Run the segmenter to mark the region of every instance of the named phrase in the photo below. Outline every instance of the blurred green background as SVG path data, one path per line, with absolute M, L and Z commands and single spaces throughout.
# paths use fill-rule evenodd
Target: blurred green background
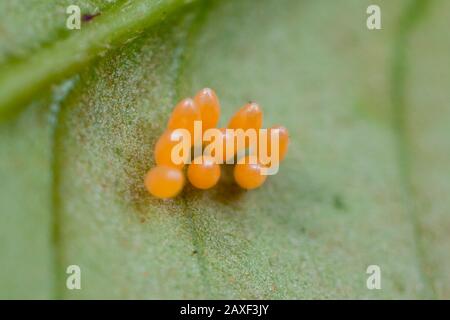
M 105 298 L 171 299 L 196 298 L 309 299 L 346 298 L 369 299 L 450 299 L 450 90 L 449 0 L 225 0 L 221 1 L 145 0 L 124 1 L 80 0 L 0 0 L 0 298 L 76 299 Z M 204 86 L 216 90 L 222 105 L 222 126 L 237 108 L 250 99 L 262 104 L 265 127 L 282 123 L 291 133 L 290 151 L 276 176 L 270 177 L 262 188 L 249 192 L 240 191 L 231 181 L 225 169 L 221 185 L 204 193 L 189 187 L 175 200 L 160 201 L 147 194 L 142 183 L 145 172 L 154 165 L 152 149 L 158 136 L 163 132 L 170 110 L 179 99 L 192 95 Z M 66 29 L 66 6 L 77 3 L 85 18 L 80 31 Z M 373 3 L 381 7 L 382 30 L 368 30 L 366 8 Z M 66 289 L 66 267 L 73 264 L 81 267 L 81 290 Z M 380 265 L 382 289 L 368 291 L 366 268 L 370 265 Z

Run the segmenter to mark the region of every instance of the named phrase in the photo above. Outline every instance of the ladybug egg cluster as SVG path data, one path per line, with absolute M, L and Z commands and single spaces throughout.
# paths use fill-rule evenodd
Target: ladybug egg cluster
M 194 146 L 194 121 L 201 121 L 203 130 L 216 128 L 220 118 L 220 103 L 213 89 L 206 88 L 199 91 L 194 98 L 187 98 L 179 102 L 175 107 L 169 119 L 166 130 L 158 140 L 155 146 L 154 153 L 155 161 L 157 166 L 150 170 L 145 177 L 145 185 L 150 194 L 158 198 L 165 199 L 174 197 L 182 190 L 185 183 L 186 175 L 190 183 L 198 189 L 210 189 L 218 183 L 221 175 L 221 168 L 219 163 L 223 163 L 231 156 L 236 156 L 239 150 L 235 147 L 232 155 L 226 147 L 235 137 L 225 128 L 219 129 L 223 140 L 223 149 L 219 155 L 215 154 L 213 156 L 201 155 L 201 159 L 191 159 L 186 171 L 184 163 L 178 164 L 174 163 L 171 157 L 172 148 L 180 142 L 179 132 L 175 129 L 187 129 L 191 136 L 190 146 Z M 234 166 L 234 179 L 239 186 L 245 189 L 254 189 L 262 185 L 268 177 L 260 173 L 263 166 L 259 161 L 252 164 L 246 155 L 245 161 Z M 251 102 L 245 105 L 234 114 L 228 124 L 227 129 L 253 129 L 257 130 L 261 129 L 263 116 L 262 111 L 258 104 Z M 268 129 L 267 150 L 270 150 L 271 138 L 270 131 L 276 129 L 279 133 L 279 149 L 278 160 L 283 160 L 287 151 L 289 139 L 287 129 L 281 126 L 275 126 Z M 257 141 L 259 149 L 261 141 Z M 225 160 L 218 163 L 217 159 Z

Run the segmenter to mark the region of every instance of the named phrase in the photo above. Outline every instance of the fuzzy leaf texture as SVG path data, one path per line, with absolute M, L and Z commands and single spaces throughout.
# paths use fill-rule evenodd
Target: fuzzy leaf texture
M 450 2 L 442 0 L 377 1 L 382 10 L 382 30 L 370 31 L 366 28 L 366 9 L 372 1 L 252 0 L 202 1 L 155 0 L 115 1 L 83 0 L 21 1 L 3 0 L 0 9 L 0 298 L 151 298 L 301 299 L 316 298 L 450 298 L 449 173 L 450 154 L 449 123 L 450 44 L 446 39 Z M 259 190 L 242 191 L 234 184 L 226 167 L 222 183 L 210 191 L 200 191 L 188 186 L 178 198 L 167 201 L 152 199 L 143 186 L 143 175 L 154 165 L 153 146 L 163 131 L 171 109 L 179 99 L 190 96 L 203 87 L 215 88 L 221 101 L 223 126 L 238 107 L 253 99 L 263 107 L 265 128 L 279 123 L 289 128 L 291 139 L 290 149 L 277 175 L 271 176 Z M 97 15 L 76 32 L 65 29 L 66 5 L 79 4 L 84 14 Z M 67 265 L 78 264 L 82 271 L 82 290 L 68 290 L 65 285 Z M 366 289 L 366 267 L 375 264 L 382 269 L 382 290 Z

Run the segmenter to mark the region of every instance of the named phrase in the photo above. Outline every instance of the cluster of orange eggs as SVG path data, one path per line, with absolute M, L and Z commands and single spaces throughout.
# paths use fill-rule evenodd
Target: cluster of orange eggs
M 158 198 L 165 199 L 175 197 L 183 188 L 185 181 L 184 163 L 178 164 L 174 163 L 171 156 L 172 148 L 179 143 L 179 137 L 176 129 L 187 129 L 192 137 L 191 145 L 194 145 L 194 121 L 201 121 L 204 130 L 217 127 L 220 115 L 220 103 L 213 89 L 206 88 L 199 91 L 194 98 L 187 98 L 179 102 L 175 107 L 168 122 L 167 129 L 158 140 L 155 146 L 154 155 L 157 166 L 153 168 L 146 174 L 144 183 L 149 193 Z M 217 161 L 218 157 L 224 160 L 228 157 L 226 146 L 234 136 L 230 136 L 225 128 L 220 129 L 224 147 L 221 155 L 208 156 L 202 155 L 202 161 L 192 161 L 186 171 L 189 182 L 195 187 L 201 189 L 210 189 L 218 183 L 221 175 L 221 169 Z M 259 161 L 253 165 L 246 158 L 242 164 L 238 163 L 234 168 L 234 179 L 239 186 L 245 189 L 254 189 L 262 185 L 268 176 L 261 174 L 262 165 Z M 258 130 L 262 128 L 262 111 L 258 104 L 251 102 L 245 105 L 234 114 L 228 124 L 227 129 L 253 129 Z M 276 129 L 279 133 L 279 153 L 277 158 L 281 161 L 286 155 L 289 139 L 287 129 L 281 126 L 274 126 L 268 131 Z M 270 133 L 266 142 L 270 151 Z M 234 149 L 234 157 L 238 150 Z

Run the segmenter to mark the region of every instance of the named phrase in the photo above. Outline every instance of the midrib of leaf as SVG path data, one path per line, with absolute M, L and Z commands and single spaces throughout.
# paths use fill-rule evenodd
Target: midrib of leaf
M 424 297 L 435 299 L 436 294 L 431 275 L 426 272 L 427 268 L 427 258 L 425 245 L 423 241 L 422 232 L 420 222 L 418 217 L 419 213 L 415 201 L 415 195 L 412 182 L 410 141 L 407 132 L 408 113 L 406 99 L 406 92 L 405 88 L 408 71 L 408 43 L 416 26 L 425 17 L 425 13 L 430 5 L 430 1 L 424 0 L 411 0 L 411 1 L 399 22 L 398 29 L 393 50 L 391 89 L 392 116 L 395 135 L 396 150 L 399 166 L 400 182 L 403 189 L 403 199 L 408 213 L 410 217 L 413 230 L 413 237 L 416 253 L 419 271 L 421 275 L 424 286 L 422 290 Z
M 144 29 L 161 21 L 169 14 L 185 4 L 192 2 L 192 0 L 161 0 L 157 1 L 145 0 L 138 0 L 131 2 L 127 2 L 123 5 L 115 7 L 103 15 L 97 18 L 89 25 L 84 27 L 79 31 L 74 31 L 73 35 L 46 48 L 43 48 L 27 59 L 1 67 L 0 72 L 0 118 L 12 113 L 27 102 L 30 98 L 51 83 L 78 71 L 95 58 L 103 55 L 114 46 L 124 41 L 129 41 Z

